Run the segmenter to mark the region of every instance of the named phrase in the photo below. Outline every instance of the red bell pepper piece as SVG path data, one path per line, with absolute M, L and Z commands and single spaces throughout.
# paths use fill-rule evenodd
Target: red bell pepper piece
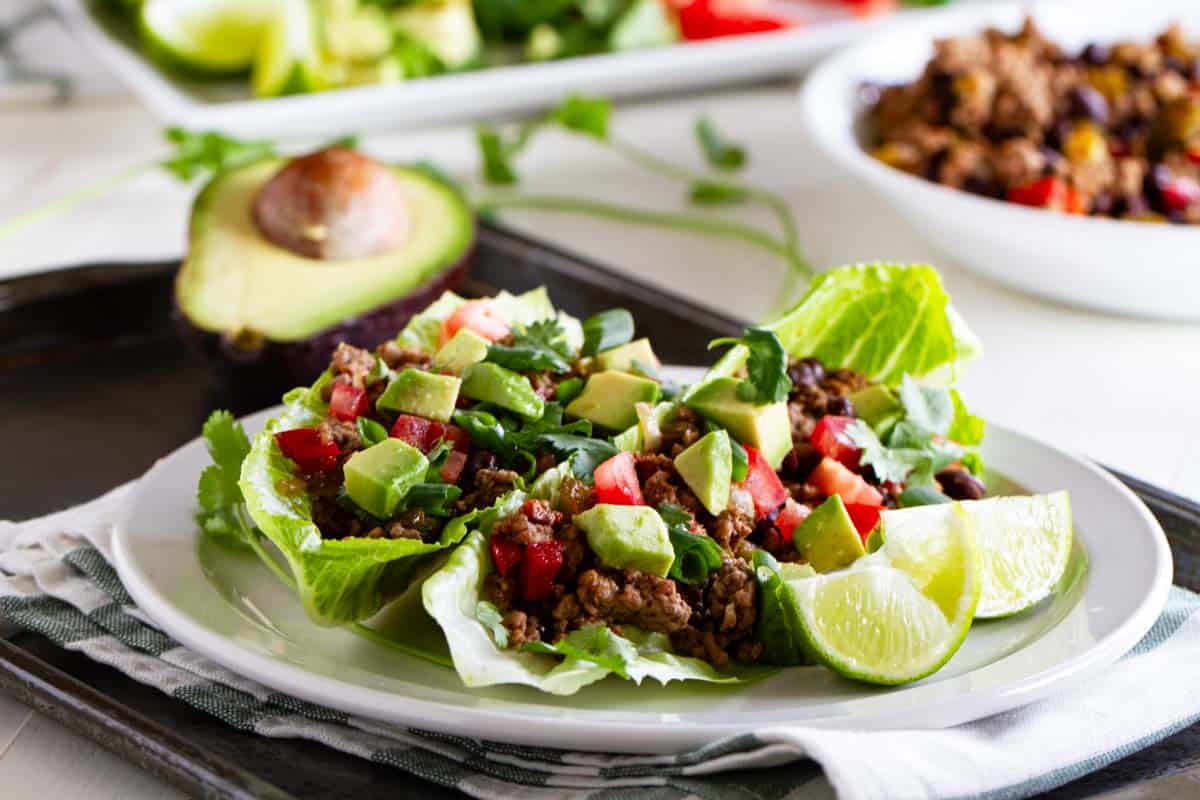
M 750 446 L 744 446 L 748 458 L 747 475 L 740 485 L 750 493 L 759 519 L 765 518 L 776 512 L 790 496 L 777 474 L 757 449 Z
M 853 417 L 826 415 L 818 421 L 810 437 L 810 442 L 822 455 L 833 459 L 853 470 L 858 470 L 861 452 L 846 433 L 846 428 L 857 420 Z
M 514 541 L 493 536 L 490 540 L 490 549 L 494 565 L 498 573 L 502 576 L 507 576 L 513 567 L 521 561 L 522 555 L 522 546 Z
M 557 540 L 530 542 L 525 548 L 520 564 L 520 581 L 523 600 L 534 601 L 546 598 L 552 591 L 554 578 L 564 562 L 562 543 Z
M 1023 185 L 1012 187 L 1008 190 L 1007 199 L 1011 202 L 1036 207 L 1049 208 L 1074 214 L 1084 213 L 1086 209 L 1079 194 L 1061 179 L 1053 176 L 1046 176 Z
M 1184 211 L 1200 198 L 1200 185 L 1196 181 L 1186 177 L 1175 177 L 1159 186 L 1159 191 L 1165 206 L 1172 211 Z
M 846 503 L 846 509 L 848 514 L 865 546 L 868 537 L 879 523 L 881 513 L 881 506 L 861 503 Z
M 451 424 L 445 425 L 441 437 L 451 444 L 454 450 L 465 453 L 469 451 L 470 445 L 470 435 L 463 429 Z
M 883 500 L 882 495 L 863 478 L 835 460 L 825 457 L 818 464 L 809 476 L 808 481 L 826 496 L 839 495 L 846 504 L 856 503 L 881 507 Z
M 634 455 L 629 452 L 621 452 L 602 463 L 594 470 L 595 495 L 598 503 L 621 505 L 646 505 L 637 474 Z
M 432 421 L 425 418 L 413 415 L 402 414 L 397 418 L 390 431 L 391 438 L 397 438 L 413 447 L 425 452 Z
M 457 482 L 462 473 L 467 461 L 467 454 L 459 450 L 453 450 L 446 457 L 439 474 L 443 482 L 449 484 L 453 484 Z
M 337 467 L 340 450 L 336 443 L 323 439 L 316 428 L 299 428 L 280 432 L 274 435 L 276 442 L 284 456 L 295 462 L 304 473 L 326 472 Z
M 342 421 L 353 421 L 370 411 L 370 404 L 365 390 L 343 381 L 339 381 L 334 384 L 329 406 L 331 415 Z
M 795 530 L 811 512 L 810 507 L 799 504 L 789 496 L 776 518 L 774 524 L 785 542 L 789 543 L 793 542 L 793 535 Z
M 790 27 L 790 22 L 775 16 L 747 11 L 727 11 L 721 8 L 719 0 L 686 0 L 680 4 L 676 4 L 681 35 L 686 40 L 700 40 L 781 30 Z

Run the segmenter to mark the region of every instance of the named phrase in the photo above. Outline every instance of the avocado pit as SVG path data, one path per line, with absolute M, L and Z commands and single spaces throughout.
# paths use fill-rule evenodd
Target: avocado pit
M 329 261 L 364 258 L 389 252 L 403 246 L 410 228 L 410 210 L 403 186 L 393 170 L 354 150 L 331 147 L 292 160 L 264 184 L 254 201 L 252 218 L 260 234 L 270 242 L 303 257 Z

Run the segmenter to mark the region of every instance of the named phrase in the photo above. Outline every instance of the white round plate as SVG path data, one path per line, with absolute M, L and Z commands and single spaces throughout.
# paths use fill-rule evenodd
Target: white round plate
M 1148 41 L 1172 23 L 1180 23 L 1191 38 L 1200 35 L 1200 4 L 1192 0 L 1158 0 L 1153 3 L 1096 3 L 1092 0 L 1060 0 L 1041 4 L 968 4 L 883 30 L 823 62 L 807 79 L 800 96 L 801 118 L 815 146 L 833 164 L 876 190 L 937 248 L 978 273 L 1019 290 L 1058 301 L 1113 312 L 1176 319 L 1200 319 L 1200 280 L 1196 255 L 1200 242 L 1200 228 L 1061 214 L 978 196 L 921 179 L 878 162 L 863 149 L 861 84 L 893 84 L 915 80 L 931 56 L 934 39 L 978 32 L 991 25 L 1014 32 L 1028 12 L 1048 38 L 1075 52 L 1089 42 Z
M 786 724 L 874 729 L 947 727 L 1006 710 L 1074 684 L 1109 665 L 1136 644 L 1162 611 L 1172 575 L 1171 557 L 1163 531 L 1142 503 L 1127 489 L 1095 465 L 995 425 L 989 431 L 983 457 L 999 476 L 991 482 L 994 491 L 1070 491 L 1078 536 L 1067 588 L 1025 615 L 976 625 L 953 660 L 934 676 L 906 687 L 876 688 L 850 683 L 819 667 L 785 669 L 763 681 L 740 688 L 681 683 L 637 686 L 612 677 L 563 699 L 521 686 L 468 691 L 452 669 L 421 661 L 337 628 L 322 628 L 309 621 L 293 596 L 251 555 L 201 538 L 193 521 L 196 479 L 208 460 L 202 440 L 195 440 L 158 462 L 139 483 L 113 539 L 118 574 L 141 609 L 179 642 L 219 663 L 272 688 L 352 714 L 405 725 L 520 744 L 603 751 L 668 752 L 698 746 L 729 734 Z M 256 433 L 270 414 L 269 410 L 245 419 L 247 430 Z

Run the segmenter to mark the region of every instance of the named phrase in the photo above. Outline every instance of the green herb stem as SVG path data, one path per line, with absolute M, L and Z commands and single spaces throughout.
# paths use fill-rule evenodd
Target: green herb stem
M 658 211 L 563 195 L 492 194 L 476 200 L 475 206 L 480 213 L 487 214 L 506 208 L 511 208 L 581 214 L 610 219 L 624 223 L 677 229 L 714 237 L 742 241 L 784 259 L 792 269 L 808 274 L 812 271 L 797 254 L 768 233 L 747 224 L 701 215 Z
M 0 239 L 10 236 L 19 230 L 43 219 L 66 212 L 108 192 L 126 182 L 157 167 L 157 162 L 136 164 L 116 173 L 93 182 L 6 221 L 0 223 Z

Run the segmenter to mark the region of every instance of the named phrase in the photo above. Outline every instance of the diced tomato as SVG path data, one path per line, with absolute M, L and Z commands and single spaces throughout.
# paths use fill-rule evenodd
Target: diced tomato
M 849 516 L 865 545 L 868 538 L 879 522 L 881 513 L 881 507 L 876 505 L 860 503 L 846 503 L 846 509 Z
M 439 474 L 442 481 L 448 484 L 452 484 L 456 483 L 462 473 L 467 461 L 467 454 L 460 450 L 453 450 L 447 455 Z
M 826 496 L 839 495 L 846 504 L 856 503 L 868 505 L 881 506 L 883 500 L 881 494 L 867 483 L 862 477 L 831 458 L 825 457 L 818 464 L 809 476 L 808 481 Z
M 1069 214 L 1086 214 L 1087 209 L 1080 194 L 1073 187 L 1067 187 L 1065 195 L 1064 210 Z
M 390 431 L 390 437 L 399 439 L 423 452 L 428 452 L 431 429 L 437 423 L 425 418 L 413 415 L 402 414 L 397 418 Z
M 502 576 L 507 576 L 511 569 L 522 559 L 522 545 L 509 539 L 504 539 L 493 536 L 490 540 L 490 550 L 496 570 Z
M 894 10 L 896 6 L 896 0 L 841 0 L 845 4 L 851 6 L 855 14 L 860 17 L 866 17 Z
M 440 334 L 441 343 L 446 342 L 460 330 L 466 328 L 491 341 L 502 339 L 511 334 L 507 321 L 491 302 L 486 300 L 474 300 L 459 306 L 443 323 Z
M 621 505 L 644 505 L 645 502 L 637 475 L 634 455 L 629 452 L 621 452 L 602 463 L 594 470 L 595 495 L 598 503 Z
M 789 497 L 785 502 L 784 506 L 773 523 L 785 542 L 792 542 L 795 529 L 810 515 L 811 509 L 807 506 L 802 505 Z
M 775 16 L 728 8 L 728 3 L 723 3 L 719 0 L 685 0 L 675 3 L 681 34 L 685 40 L 700 40 L 781 30 L 791 26 L 792 22 Z
M 561 542 L 552 539 L 548 541 L 532 542 L 526 545 L 520 564 L 520 579 L 522 599 L 528 601 L 534 601 L 542 599 L 549 595 L 553 588 L 553 581 L 563 562 L 563 550 Z
M 779 477 L 757 449 L 750 446 L 744 446 L 747 456 L 747 477 L 739 484 L 750 493 L 755 507 L 757 518 L 762 519 L 772 514 L 783 505 L 789 496 Z
M 342 381 L 337 381 L 334 385 L 329 407 L 332 415 L 339 420 L 352 421 L 369 412 L 370 404 L 365 390 Z
M 324 440 L 316 428 L 300 428 L 276 433 L 274 437 L 283 455 L 295 462 L 304 473 L 326 472 L 337 467 L 340 450 L 336 443 Z
M 843 464 L 853 471 L 858 469 L 861 452 L 846 432 L 846 428 L 857 420 L 853 417 L 826 415 L 818 421 L 810 437 L 810 442 L 818 452 Z
M 1196 143 L 1188 146 L 1185 151 L 1186 158 L 1193 163 L 1200 163 L 1200 143 Z
M 464 452 L 469 451 L 470 445 L 470 436 L 465 430 L 454 425 L 444 425 L 442 437 L 451 444 L 454 450 Z
M 1159 191 L 1165 206 L 1172 211 L 1184 211 L 1200 198 L 1200 185 L 1196 181 L 1186 177 L 1176 177 L 1159 185 Z

